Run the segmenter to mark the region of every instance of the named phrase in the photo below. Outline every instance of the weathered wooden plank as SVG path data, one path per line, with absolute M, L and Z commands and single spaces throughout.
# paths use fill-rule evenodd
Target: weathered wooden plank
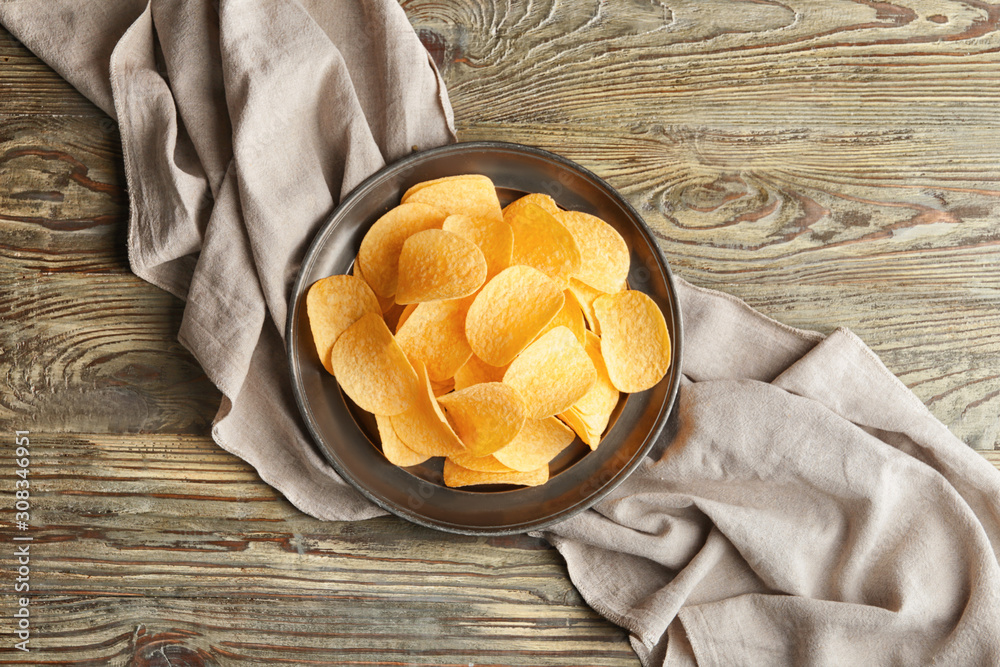
M 176 340 L 184 305 L 175 298 L 127 274 L 92 275 L 67 273 L 42 274 L 0 262 L 0 281 L 11 286 L 0 293 L 0 309 L 6 325 L 0 329 L 0 372 L 5 386 L 0 395 L 0 422 L 20 424 L 17 428 L 54 431 L 86 429 L 96 432 L 158 431 L 180 433 L 204 433 L 216 413 L 220 398 L 195 359 Z
M 108 119 L 91 117 L 24 115 L 0 116 L 0 219 L 32 225 L 52 231 L 113 230 L 120 234 L 127 214 L 127 205 L 120 138 L 116 124 Z M 89 235 L 83 234 L 79 238 L 85 241 Z
M 456 117 L 478 123 L 519 123 L 529 116 L 539 121 L 593 124 L 661 119 L 676 125 L 763 126 L 769 129 L 838 126 L 881 128 L 897 126 L 899 120 L 945 126 L 978 118 L 981 124 L 993 124 L 997 90 L 998 5 L 990 2 L 879 3 L 853 0 L 749 3 L 727 0 L 644 3 L 629 0 L 519 3 L 409 1 L 403 5 L 442 65 L 455 103 Z
M 185 665 L 190 667 L 239 664 L 270 665 L 433 665 L 513 667 L 517 665 L 576 666 L 632 666 L 640 664 L 619 631 L 614 630 L 585 608 L 539 607 L 554 614 L 540 617 L 531 608 L 511 615 L 497 605 L 439 600 L 411 601 L 405 606 L 343 595 L 252 597 L 147 597 L 89 596 L 71 592 L 61 595 L 40 595 L 33 600 L 37 613 L 31 643 L 35 664 L 84 665 Z M 16 657 L 5 647 L 0 653 L 0 661 Z
M 530 537 L 478 538 L 442 534 L 389 517 L 354 523 L 323 522 L 303 515 L 257 478 L 251 466 L 215 446 L 208 437 L 165 435 L 98 436 L 31 433 L 31 528 L 17 535 L 31 535 L 32 641 L 40 656 L 76 664 L 121 664 L 176 632 L 174 650 L 204 651 L 205 664 L 230 664 L 237 659 L 269 664 L 349 663 L 452 664 L 636 665 L 624 633 L 590 610 L 572 587 L 558 553 L 539 540 Z M 3 472 L 3 488 L 12 488 L 14 476 Z

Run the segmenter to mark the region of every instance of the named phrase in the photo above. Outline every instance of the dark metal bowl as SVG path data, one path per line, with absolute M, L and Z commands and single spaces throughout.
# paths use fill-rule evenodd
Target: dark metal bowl
M 293 389 L 301 414 L 317 446 L 341 476 L 374 502 L 392 513 L 421 525 L 463 534 L 498 535 L 536 530 L 589 507 L 622 482 L 640 462 L 662 432 L 679 388 L 682 336 L 680 312 L 673 279 L 667 263 L 642 218 L 611 186 L 581 166 L 551 153 L 526 146 L 499 142 L 461 143 L 415 153 L 379 171 L 354 190 L 331 215 L 308 248 L 293 289 L 286 338 Z M 495 182 L 503 205 L 527 192 L 549 193 L 563 209 L 586 211 L 607 221 L 620 232 L 631 250 L 630 288 L 647 293 L 661 307 L 671 337 L 673 360 L 667 376 L 651 390 L 623 396 L 600 446 L 593 452 L 578 439 L 550 464 L 550 480 L 541 486 L 531 488 L 490 486 L 451 489 L 442 485 L 440 459 L 406 469 L 393 466 L 382 456 L 373 418 L 356 408 L 342 393 L 335 379 L 324 371 L 316 354 L 305 310 L 305 296 L 310 284 L 326 276 L 350 272 L 364 234 L 381 215 L 398 204 L 406 189 L 418 182 L 461 173 L 485 174 Z

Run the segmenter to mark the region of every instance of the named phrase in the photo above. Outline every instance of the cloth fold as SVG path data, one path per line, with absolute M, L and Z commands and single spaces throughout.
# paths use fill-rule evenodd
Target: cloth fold
M 541 533 L 559 549 L 581 594 L 597 611 L 628 630 L 643 665 L 1000 664 L 1000 473 L 949 433 L 857 337 L 843 329 L 826 336 L 781 325 L 730 296 L 677 281 L 685 323 L 685 356 L 678 405 L 662 440 L 630 478 L 597 506 Z M 120 124 L 129 194 L 129 261 L 136 274 L 187 301 L 179 336 L 225 396 L 211 435 L 221 446 L 243 458 L 300 509 L 322 519 L 357 520 L 383 513 L 338 478 L 307 438 L 292 397 L 282 340 L 290 288 L 306 245 L 337 202 L 365 177 L 408 152 L 453 141 L 453 123 L 445 87 L 398 4 L 392 0 L 122 0 L 112 5 L 94 0 L 7 0 L 0 4 L 0 23 Z

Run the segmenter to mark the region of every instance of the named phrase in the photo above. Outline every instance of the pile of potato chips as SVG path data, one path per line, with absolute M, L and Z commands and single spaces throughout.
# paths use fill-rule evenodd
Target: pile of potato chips
M 310 286 L 306 309 L 320 361 L 358 406 L 375 415 L 384 456 L 396 466 L 414 466 L 432 457 L 444 457 L 444 482 L 451 487 L 485 484 L 540 485 L 549 479 L 549 462 L 578 437 L 595 450 L 622 392 L 640 392 L 657 384 L 667 372 L 672 355 L 663 313 L 646 294 L 626 288 L 631 255 L 622 237 L 607 222 L 586 213 L 561 210 L 550 196 L 530 193 L 502 209 L 493 182 L 483 175 L 462 175 L 424 182 L 409 188 L 398 205 L 375 222 L 362 241 L 352 275 L 333 275 Z

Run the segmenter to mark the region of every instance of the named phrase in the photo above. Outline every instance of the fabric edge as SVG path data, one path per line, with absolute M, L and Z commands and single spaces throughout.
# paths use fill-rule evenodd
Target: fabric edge
M 819 342 L 827 336 L 815 330 L 801 329 L 781 322 L 755 309 L 739 297 L 717 289 L 696 285 L 675 274 L 675 280 L 681 283 L 683 287 L 711 296 L 720 296 L 738 306 L 745 312 L 754 318 L 774 326 L 783 331 L 790 333 L 810 342 Z

